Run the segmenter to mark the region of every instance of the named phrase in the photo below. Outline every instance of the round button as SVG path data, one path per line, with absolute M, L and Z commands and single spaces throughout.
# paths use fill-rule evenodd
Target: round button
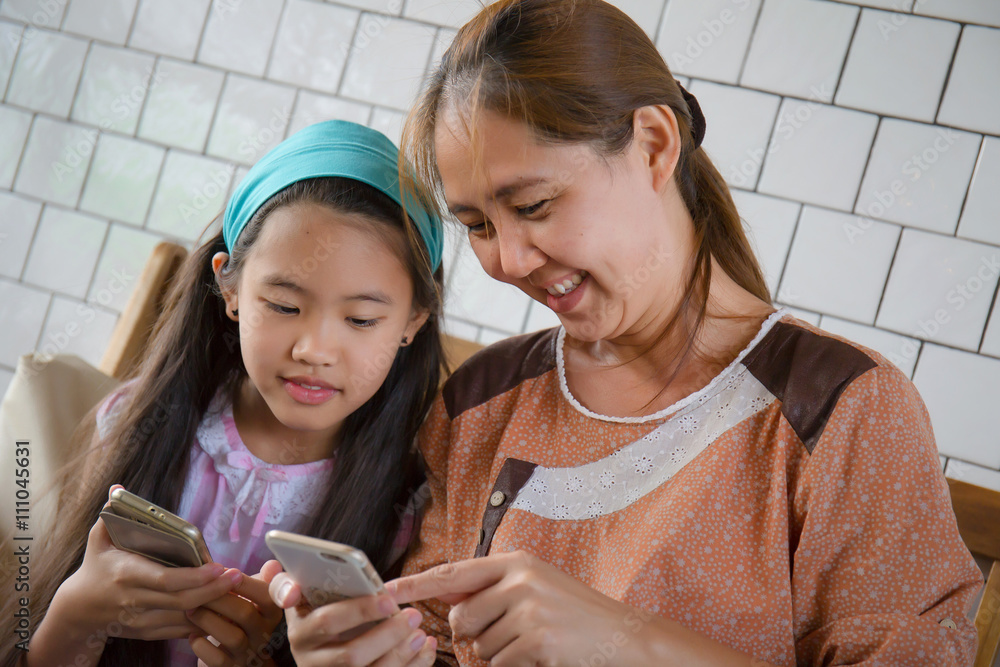
M 950 629 L 957 629 L 957 625 L 951 618 L 946 618 L 940 621 L 940 625 Z
M 506 498 L 505 494 L 500 491 L 495 491 L 491 496 L 489 502 L 493 507 L 497 507 L 503 504 Z

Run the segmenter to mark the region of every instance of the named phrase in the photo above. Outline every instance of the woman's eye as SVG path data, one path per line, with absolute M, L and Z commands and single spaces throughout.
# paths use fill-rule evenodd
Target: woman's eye
M 468 233 L 477 236 L 482 235 L 486 233 L 489 226 L 489 224 L 486 220 L 478 223 L 472 224 L 464 224 L 467 228 Z
M 354 318 L 348 318 L 349 322 L 354 326 L 361 328 L 366 328 L 375 326 L 378 322 L 377 318 L 370 319 Z
M 527 217 L 539 212 L 547 204 L 552 200 L 546 199 L 524 207 L 516 207 L 518 214 Z
M 298 312 L 298 308 L 282 306 L 271 302 L 266 302 L 267 307 L 276 312 L 280 314 L 294 314 Z

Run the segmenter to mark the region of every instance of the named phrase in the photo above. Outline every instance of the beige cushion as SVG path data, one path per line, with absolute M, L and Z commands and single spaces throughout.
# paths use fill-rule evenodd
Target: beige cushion
M 71 435 L 86 414 L 120 383 L 109 377 L 78 357 L 60 354 L 50 358 L 26 354 L 19 359 L 18 367 L 0 407 L 0 538 L 5 539 L 11 535 L 33 535 L 36 543 L 51 528 L 59 489 L 52 489 L 55 472 L 76 454 L 70 449 Z M 21 489 L 16 472 L 19 467 L 15 454 L 17 441 L 28 441 L 28 459 L 29 531 L 18 530 L 15 524 L 16 493 Z

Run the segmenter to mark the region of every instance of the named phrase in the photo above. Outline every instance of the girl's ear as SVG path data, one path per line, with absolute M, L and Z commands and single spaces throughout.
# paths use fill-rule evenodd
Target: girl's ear
M 401 348 L 411 344 L 414 338 L 429 318 L 429 311 L 420 310 L 414 309 L 411 313 L 410 319 L 404 331 L 401 343 Z
M 220 278 L 221 271 L 230 257 L 226 252 L 218 252 L 212 258 L 212 265 L 213 271 L 216 277 L 216 281 L 222 293 L 226 307 L 226 313 L 229 318 L 234 321 L 238 321 L 238 295 L 233 290 L 228 290 L 223 286 L 223 282 Z

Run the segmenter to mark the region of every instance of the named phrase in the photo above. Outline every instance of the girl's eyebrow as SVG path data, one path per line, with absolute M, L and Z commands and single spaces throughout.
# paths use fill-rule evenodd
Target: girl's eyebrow
M 264 285 L 283 289 L 287 289 L 306 296 L 310 295 L 310 291 L 296 283 L 288 277 L 277 274 L 273 274 L 264 277 L 262 281 Z M 390 305 L 394 303 L 393 299 L 387 294 L 380 290 L 372 290 L 374 291 L 360 293 L 346 297 L 343 301 L 368 301 Z

